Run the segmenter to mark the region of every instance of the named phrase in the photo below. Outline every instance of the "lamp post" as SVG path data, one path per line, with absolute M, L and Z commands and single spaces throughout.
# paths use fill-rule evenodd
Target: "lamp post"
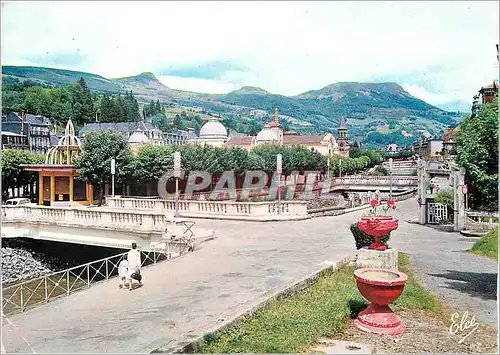
M 389 158 L 389 170 L 390 184 L 390 188 L 389 199 L 392 199 L 392 176 L 393 162 L 393 158 Z
M 339 159 L 339 177 L 342 177 L 342 159 Z
M 329 169 L 330 164 L 330 160 L 331 159 L 327 158 L 327 177 L 328 181 L 330 178 L 330 167 Z
M 111 166 L 112 184 L 112 195 L 114 198 L 115 192 L 114 186 L 115 176 L 115 160 L 113 157 L 111 160 Z
M 175 202 L 175 212 L 174 217 L 178 217 L 179 213 L 179 188 L 178 183 L 181 173 L 181 153 L 177 150 L 174 154 L 174 175 L 176 183 L 176 190 L 175 197 L 176 195 Z
M 276 168 L 278 179 L 278 214 L 282 213 L 281 212 L 281 184 L 282 164 L 282 154 L 277 154 L 277 161 Z

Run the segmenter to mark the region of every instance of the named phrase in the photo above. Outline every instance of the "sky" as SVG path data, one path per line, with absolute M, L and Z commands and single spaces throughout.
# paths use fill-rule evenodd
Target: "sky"
M 41 66 L 89 72 L 109 78 L 137 75 L 142 72 L 153 72 L 163 84 L 171 88 L 210 93 L 226 93 L 244 86 L 257 86 L 275 94 L 296 95 L 342 81 L 377 82 L 397 82 L 412 95 L 444 109 L 469 111 L 473 96 L 479 88 L 498 78 L 497 52 L 499 15 L 498 1 L 396 2 L 329 1 L 317 2 L 224 2 L 194 1 L 174 2 L 7 2 L 2 2 L 1 65 L 22 65 Z

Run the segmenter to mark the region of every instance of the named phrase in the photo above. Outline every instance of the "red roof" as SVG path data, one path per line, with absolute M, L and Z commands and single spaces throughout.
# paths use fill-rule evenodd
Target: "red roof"
M 283 138 L 283 144 L 288 145 L 314 144 L 319 144 L 325 139 L 325 135 L 302 135 L 304 136 L 296 135 L 298 136 L 292 135 L 284 135 Z
M 256 137 L 250 136 L 233 136 L 235 137 L 230 137 L 226 144 L 226 146 L 249 146 L 251 145 L 253 140 Z

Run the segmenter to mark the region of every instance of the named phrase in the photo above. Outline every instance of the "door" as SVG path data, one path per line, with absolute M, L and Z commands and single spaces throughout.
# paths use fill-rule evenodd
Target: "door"
M 43 205 L 48 206 L 52 205 L 51 204 L 51 177 L 49 176 L 44 176 L 43 179 Z

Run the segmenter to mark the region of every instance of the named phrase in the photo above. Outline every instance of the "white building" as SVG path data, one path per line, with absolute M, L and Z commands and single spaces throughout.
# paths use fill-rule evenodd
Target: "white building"
M 202 126 L 200 130 L 199 137 L 195 138 L 190 138 L 189 143 L 206 144 L 213 146 L 224 146 L 228 139 L 228 132 L 224 126 L 219 120 L 215 118 L 211 118 Z

